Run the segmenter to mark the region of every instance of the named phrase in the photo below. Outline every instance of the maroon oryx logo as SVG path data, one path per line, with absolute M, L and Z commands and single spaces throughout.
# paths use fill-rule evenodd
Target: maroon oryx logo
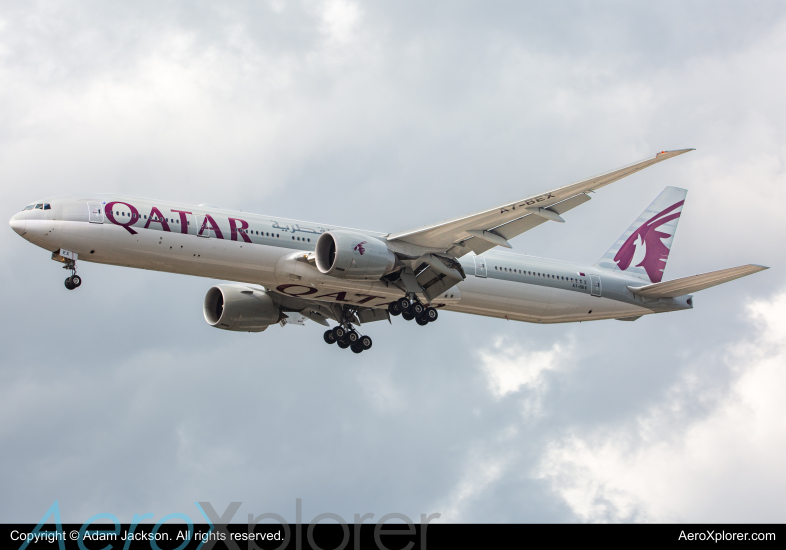
M 367 241 L 361 241 L 361 242 L 357 244 L 354 248 L 355 251 L 359 252 L 360 255 L 363 255 L 365 252 L 364 244 L 367 244 Z
M 660 212 L 648 220 L 632 233 L 621 247 L 614 258 L 620 270 L 624 271 L 629 268 L 636 253 L 637 247 L 645 247 L 643 260 L 635 267 L 643 267 L 652 282 L 656 283 L 662 280 L 663 270 L 670 251 L 664 244 L 662 240 L 672 236 L 656 229 L 657 228 L 679 217 L 681 213 L 670 213 L 683 205 L 685 201 L 680 201 Z

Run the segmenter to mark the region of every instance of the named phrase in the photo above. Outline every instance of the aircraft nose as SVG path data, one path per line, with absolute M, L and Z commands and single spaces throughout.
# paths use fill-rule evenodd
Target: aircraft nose
M 9 224 L 14 231 L 21 236 L 25 234 L 26 230 L 26 221 L 25 216 L 21 213 L 17 213 L 10 219 Z

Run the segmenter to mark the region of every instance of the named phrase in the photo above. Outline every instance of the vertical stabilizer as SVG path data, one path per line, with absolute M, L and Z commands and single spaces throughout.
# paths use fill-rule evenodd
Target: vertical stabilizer
M 595 265 L 606 270 L 615 270 L 651 283 L 661 282 L 686 196 L 687 190 L 675 187 L 667 187 L 650 205 Z

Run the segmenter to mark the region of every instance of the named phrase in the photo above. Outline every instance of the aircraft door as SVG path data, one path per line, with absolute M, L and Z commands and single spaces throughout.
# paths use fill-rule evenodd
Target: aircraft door
M 478 256 L 474 256 L 475 268 L 475 273 L 476 277 L 487 278 L 487 271 L 486 262 L 484 258 Z
M 601 278 L 597 275 L 590 275 L 591 283 L 591 295 L 594 296 L 601 297 L 602 291 Z
M 101 202 L 89 202 L 87 203 L 89 214 L 89 223 L 103 223 L 104 219 L 103 206 Z

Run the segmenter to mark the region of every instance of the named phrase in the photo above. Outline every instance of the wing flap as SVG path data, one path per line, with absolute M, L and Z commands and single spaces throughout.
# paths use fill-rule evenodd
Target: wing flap
M 631 286 L 626 287 L 633 293 L 643 297 L 656 298 L 671 298 L 685 295 L 721 284 L 768 269 L 764 266 L 751 264 L 742 266 L 716 271 L 684 278 L 637 287 Z

